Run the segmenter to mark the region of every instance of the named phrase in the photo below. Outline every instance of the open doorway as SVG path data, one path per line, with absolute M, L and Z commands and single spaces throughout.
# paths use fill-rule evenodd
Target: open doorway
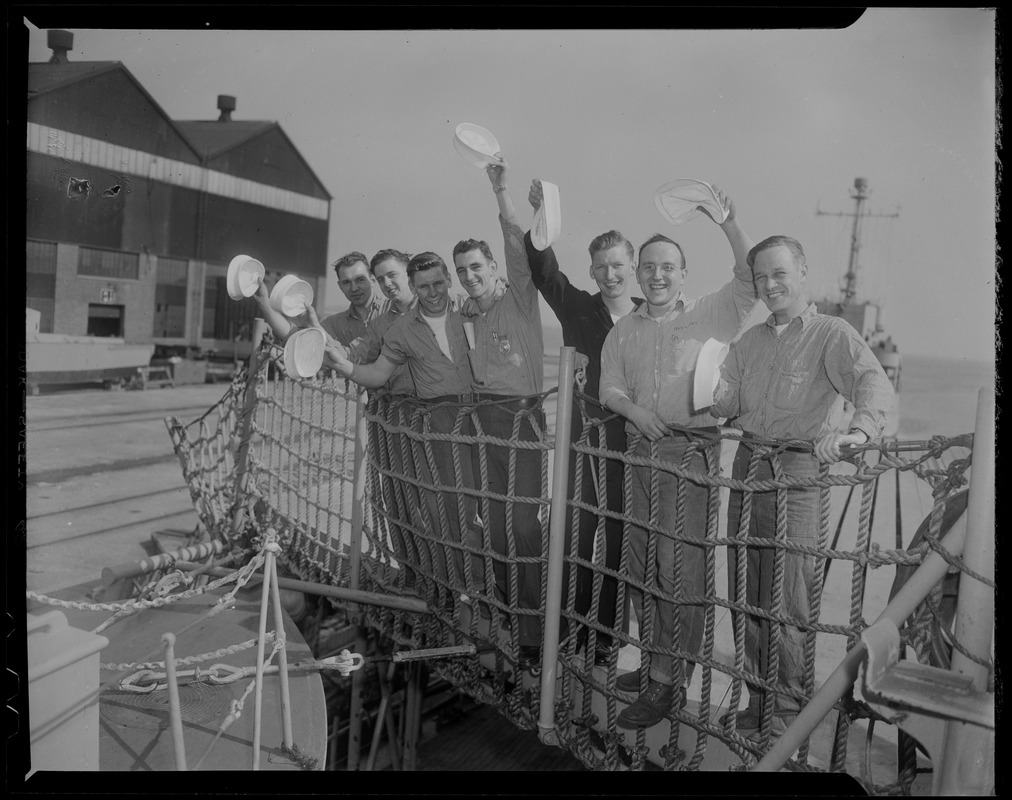
M 93 304 L 89 304 L 87 335 L 102 337 L 123 337 L 123 330 L 124 305 Z

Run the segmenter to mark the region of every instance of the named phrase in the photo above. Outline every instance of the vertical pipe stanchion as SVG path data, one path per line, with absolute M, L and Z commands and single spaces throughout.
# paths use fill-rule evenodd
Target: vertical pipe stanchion
M 266 548 L 263 572 L 262 592 L 258 631 L 255 682 L 255 699 L 252 768 L 255 772 L 260 769 L 260 752 L 262 709 L 262 694 L 264 667 L 264 655 L 268 601 L 271 582 L 274 553 L 269 546 Z
M 567 502 L 575 354 L 575 348 L 563 346 L 560 350 L 559 386 L 557 403 L 554 458 L 550 515 L 550 536 L 547 569 L 546 603 L 538 727 L 540 740 L 547 744 L 555 744 L 555 698 L 557 679 L 563 567 L 565 552 L 566 502 Z
M 239 446 L 235 457 L 236 471 L 233 496 L 235 510 L 233 518 L 232 531 L 237 532 L 242 529 L 245 517 L 245 506 L 240 500 L 245 488 L 245 481 L 248 462 L 249 440 L 256 400 L 256 383 L 259 370 L 259 352 L 262 341 L 267 329 L 267 323 L 257 316 L 254 321 L 253 346 L 250 356 L 242 414 L 239 423 Z
M 337 711 L 335 711 L 332 718 L 328 752 L 328 763 L 327 770 L 332 771 L 336 771 L 339 733 L 340 727 L 340 717 Z
M 372 740 L 364 771 L 373 771 L 378 753 L 384 725 L 386 717 L 386 711 L 389 700 L 389 691 L 382 694 L 374 725 Z M 392 732 L 388 730 L 388 740 Z
M 183 732 L 177 679 L 175 665 L 174 649 L 175 637 L 173 633 L 167 632 L 162 637 L 162 641 L 165 647 L 165 660 L 168 688 L 170 719 L 176 769 L 182 771 L 187 771 Z
M 417 767 L 417 750 L 421 725 L 422 708 L 425 688 L 423 678 L 427 673 L 424 664 L 418 662 L 414 662 L 408 665 L 407 696 L 408 701 L 407 722 L 405 733 L 405 743 L 403 751 L 403 770 L 408 771 L 414 771 Z
M 963 549 L 963 565 L 992 582 L 994 577 L 995 539 L 995 395 L 992 389 L 980 389 L 978 399 L 972 454 L 972 473 L 968 498 L 966 542 Z M 990 794 L 994 786 L 994 731 L 981 726 L 959 721 L 949 721 L 946 725 L 942 754 L 936 767 L 936 795 Z M 960 576 L 954 628 L 955 640 L 970 653 L 985 663 L 978 663 L 957 649 L 953 649 L 950 668 L 955 673 L 971 676 L 975 691 L 986 692 L 990 670 L 985 664 L 990 659 L 994 624 L 994 589 L 963 572 Z
M 271 591 L 273 603 L 273 611 L 278 640 L 280 644 L 278 655 L 282 718 L 283 744 L 287 749 L 291 750 L 293 742 L 290 693 L 288 675 L 287 649 L 284 628 L 284 620 L 281 602 L 276 557 L 271 562 Z M 280 546 L 276 543 L 272 543 L 267 546 L 280 552 Z
M 360 585 L 361 552 L 364 523 L 364 503 L 366 479 L 365 455 L 367 438 L 367 427 L 365 409 L 365 393 L 348 380 L 347 387 L 356 393 L 353 502 L 351 539 L 349 545 L 349 588 L 358 589 Z M 358 770 L 360 761 L 363 700 L 365 677 L 365 668 L 353 671 L 349 722 L 348 771 Z M 349 619 L 357 626 L 356 648 L 359 653 L 366 653 L 366 641 L 360 621 L 360 606 L 353 602 L 348 604 Z
M 847 654 L 788 728 L 751 771 L 770 772 L 780 770 L 805 739 L 809 738 L 821 721 L 854 682 L 866 652 L 865 644 L 859 641 Z M 933 549 L 908 581 L 902 587 L 872 624 L 887 618 L 900 627 L 948 571 L 948 563 Z M 940 546 L 952 556 L 959 556 L 963 549 L 966 532 L 966 514 L 964 513 L 940 542 Z

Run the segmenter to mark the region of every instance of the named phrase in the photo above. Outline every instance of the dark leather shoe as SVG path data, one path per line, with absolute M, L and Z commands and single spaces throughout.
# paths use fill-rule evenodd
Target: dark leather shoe
M 630 705 L 623 710 L 616 720 L 616 726 L 625 729 L 630 729 L 653 726 L 665 718 L 670 711 L 674 700 L 675 690 L 673 686 L 651 680 L 647 689 Z
M 750 707 L 739 711 L 735 715 L 735 727 L 738 732 L 746 733 L 758 729 L 760 725 L 760 717 Z M 730 727 L 732 713 L 728 712 L 720 716 L 719 720 L 722 726 Z
M 639 693 L 640 685 L 640 680 L 639 669 L 637 669 L 618 676 L 616 683 L 616 689 L 623 692 L 630 693 Z

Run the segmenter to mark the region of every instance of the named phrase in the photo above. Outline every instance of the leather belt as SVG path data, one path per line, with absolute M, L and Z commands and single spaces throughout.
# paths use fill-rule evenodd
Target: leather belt
M 445 402 L 461 404 L 469 404 L 473 402 L 471 393 L 466 394 L 454 394 L 444 395 L 426 399 L 426 402 L 433 403 L 443 403 Z
M 540 407 L 541 397 L 516 396 L 485 393 L 468 393 L 462 394 L 445 395 L 427 399 L 431 403 L 437 403 L 448 402 L 460 404 L 472 404 L 489 401 L 510 405 L 516 408 L 531 409 Z
M 475 402 L 489 401 L 512 405 L 518 408 L 531 409 L 539 407 L 541 402 L 541 397 L 516 396 L 485 393 L 474 393 L 472 396 Z

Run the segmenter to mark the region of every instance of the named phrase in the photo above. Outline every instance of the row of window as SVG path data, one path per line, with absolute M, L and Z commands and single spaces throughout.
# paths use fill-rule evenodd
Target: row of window
M 184 259 L 159 257 L 157 263 L 152 338 L 185 338 L 186 309 L 188 286 L 188 262 Z M 201 327 L 203 338 L 226 339 L 249 337 L 255 313 L 255 303 L 251 298 L 235 303 L 228 297 L 224 277 L 208 275 L 205 280 Z M 40 333 L 54 332 L 54 306 L 57 265 L 57 244 L 27 239 L 26 256 L 27 306 L 40 312 Z M 120 280 L 139 280 L 139 254 L 79 246 L 77 275 Z M 111 315 L 104 321 L 101 334 L 94 335 L 123 336 L 123 319 L 122 306 L 110 306 L 119 309 L 118 315 Z

